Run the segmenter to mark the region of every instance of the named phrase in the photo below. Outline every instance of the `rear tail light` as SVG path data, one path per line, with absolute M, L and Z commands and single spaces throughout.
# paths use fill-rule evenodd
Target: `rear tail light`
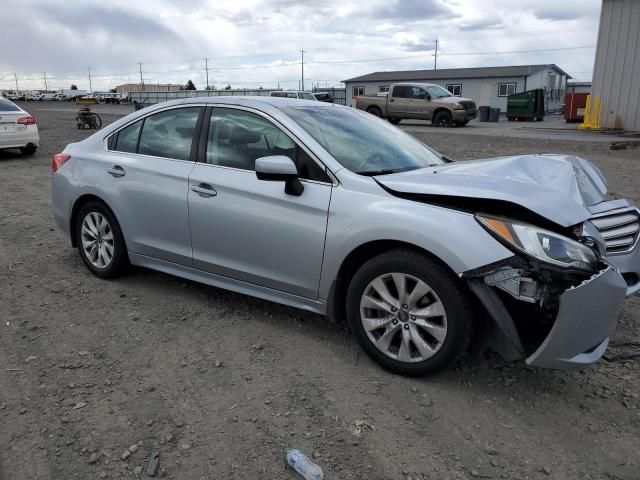
M 36 124 L 36 120 L 35 117 L 31 116 L 26 116 L 28 117 L 23 117 L 18 119 L 17 124 L 24 125 L 34 125 Z
M 65 163 L 71 159 L 71 155 L 64 153 L 59 153 L 54 155 L 53 154 L 51 166 L 52 170 L 52 173 L 56 173 Z

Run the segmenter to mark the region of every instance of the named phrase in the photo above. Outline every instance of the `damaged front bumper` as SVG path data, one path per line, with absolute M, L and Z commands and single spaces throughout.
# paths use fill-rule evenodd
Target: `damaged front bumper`
M 582 368 L 593 364 L 601 358 L 607 348 L 608 342 L 623 308 L 628 286 L 617 268 L 607 265 L 591 277 L 580 280 L 555 282 L 555 289 L 550 288 L 551 284 L 531 279 L 520 263 L 516 268 L 503 265 L 481 272 L 470 272 L 464 275 L 471 289 L 477 296 L 494 321 L 496 328 L 491 343 L 506 359 L 525 358 L 528 365 L 546 368 Z M 566 287 L 561 292 L 556 284 L 566 282 Z

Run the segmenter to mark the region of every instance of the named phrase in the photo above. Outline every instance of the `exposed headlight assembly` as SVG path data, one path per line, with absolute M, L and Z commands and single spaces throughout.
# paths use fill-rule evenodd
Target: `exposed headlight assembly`
M 483 215 L 476 215 L 476 219 L 491 233 L 513 250 L 535 258 L 546 263 L 565 268 L 574 268 L 591 272 L 597 270 L 598 257 L 592 248 L 559 234 L 524 223 L 508 219 Z
M 459 103 L 453 103 L 452 106 L 453 109 L 456 110 L 463 110 L 464 108 L 464 106 Z

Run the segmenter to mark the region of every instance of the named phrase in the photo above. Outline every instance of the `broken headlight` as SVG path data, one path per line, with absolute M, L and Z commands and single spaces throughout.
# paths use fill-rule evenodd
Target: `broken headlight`
M 513 250 L 524 253 L 541 261 L 566 268 L 575 268 L 591 272 L 597 270 L 598 257 L 592 248 L 562 235 L 528 224 L 508 219 L 476 214 L 476 219 L 492 234 Z

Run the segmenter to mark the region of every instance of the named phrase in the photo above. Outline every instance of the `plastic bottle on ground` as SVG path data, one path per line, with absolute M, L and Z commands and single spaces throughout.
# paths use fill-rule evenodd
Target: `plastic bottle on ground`
M 312 461 L 298 449 L 285 449 L 285 458 L 288 464 L 306 480 L 323 480 L 323 473 L 321 468 Z

